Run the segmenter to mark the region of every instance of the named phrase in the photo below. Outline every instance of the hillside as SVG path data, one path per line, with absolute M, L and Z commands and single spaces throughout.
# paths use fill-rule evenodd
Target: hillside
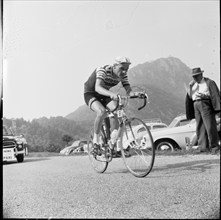
M 131 101 L 128 105 L 126 110 L 130 116 L 135 115 L 139 117 L 144 119 L 159 118 L 164 122 L 168 124 L 171 122 L 174 117 L 181 113 L 185 112 L 185 93 L 186 95 L 185 85 L 187 85 L 191 79 L 190 68 L 185 65 L 182 61 L 177 58 L 173 57 L 166 58 L 161 58 L 151 62 L 147 62 L 138 65 L 134 67 L 129 70 L 128 75 L 131 86 L 137 86 L 141 88 L 146 90 L 150 99 L 150 104 L 144 109 L 140 111 L 137 111 L 137 101 Z M 67 115 L 66 118 L 78 122 L 85 124 L 89 123 L 90 125 L 93 124 L 95 113 L 90 110 L 86 105 L 82 105 L 75 111 Z M 119 86 L 113 89 L 118 91 Z
M 41 152 L 45 151 L 52 152 L 58 152 L 66 146 L 67 142 L 62 139 L 64 135 L 72 137 L 72 140 L 69 144 L 73 141 L 87 138 L 88 131 L 87 127 L 82 127 L 72 120 L 69 120 L 63 117 L 60 116 L 56 117 L 52 117 L 48 118 L 44 117 L 38 119 L 34 119 L 30 122 L 26 121 L 22 118 L 18 119 L 14 119 L 12 124 L 12 119 L 8 119 L 3 117 L 3 124 L 7 127 L 12 129 L 15 135 L 23 134 L 28 144 L 28 148 L 29 152 Z

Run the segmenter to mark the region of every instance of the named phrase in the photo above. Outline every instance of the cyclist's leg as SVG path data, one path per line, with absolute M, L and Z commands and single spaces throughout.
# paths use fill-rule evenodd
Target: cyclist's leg
M 112 113 L 114 114 L 110 117 L 111 131 L 111 137 L 112 143 L 115 142 L 113 146 L 113 150 L 115 147 L 116 151 L 117 151 L 115 156 L 118 157 L 122 156 L 121 155 L 121 151 L 120 147 L 116 142 L 116 138 L 118 133 L 119 123 L 117 116 L 117 114 L 116 113 Z M 107 104 L 107 108 L 111 110 L 114 110 L 116 108 L 117 102 L 112 100 L 112 101 Z
M 119 124 L 116 113 L 115 114 L 114 112 L 112 117 L 110 117 L 111 131 L 111 132 L 116 129 L 117 130 L 119 126 Z M 112 100 L 108 103 L 106 104 L 108 105 L 106 105 L 108 109 L 112 111 L 113 110 L 116 108 L 117 102 L 113 100 Z
M 96 112 L 96 117 L 94 123 L 94 134 L 93 143 L 99 144 L 99 134 L 100 132 L 103 119 L 106 117 L 106 110 L 104 106 L 97 100 L 96 100 L 92 103 L 91 104 L 90 108 L 94 111 Z
M 99 143 L 99 135 L 102 123 L 103 118 L 106 116 L 106 110 L 104 106 L 101 101 L 100 96 L 99 98 L 97 93 L 92 92 L 90 93 L 84 93 L 84 96 L 85 102 L 93 112 L 94 110 L 97 115 L 94 122 L 94 130 L 93 143 Z
M 106 128 L 106 136 L 109 141 L 110 138 L 110 131 L 111 133 L 110 128 L 110 118 L 109 117 L 105 117 L 104 121 Z

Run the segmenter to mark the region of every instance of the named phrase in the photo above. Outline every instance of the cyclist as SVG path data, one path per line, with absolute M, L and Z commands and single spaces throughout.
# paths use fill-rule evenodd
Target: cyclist
M 85 83 L 84 86 L 84 98 L 86 103 L 89 107 L 92 110 L 96 113 L 96 117 L 94 123 L 94 134 L 93 138 L 94 152 L 99 153 L 99 135 L 103 119 L 107 116 L 106 111 L 106 107 L 113 111 L 116 107 L 117 103 L 116 101 L 118 99 L 117 94 L 111 91 L 110 92 L 110 88 L 115 87 L 120 81 L 126 91 L 127 95 L 138 95 L 138 93 L 133 92 L 129 83 L 127 74 L 129 67 L 131 63 L 128 57 L 122 56 L 116 58 L 113 65 L 107 65 L 100 67 L 96 68 Z M 119 125 L 116 114 L 113 114 L 113 117 L 111 119 L 112 124 L 111 128 L 112 132 L 111 135 L 112 141 L 116 136 Z M 117 153 L 116 156 L 121 156 L 120 149 L 117 149 Z

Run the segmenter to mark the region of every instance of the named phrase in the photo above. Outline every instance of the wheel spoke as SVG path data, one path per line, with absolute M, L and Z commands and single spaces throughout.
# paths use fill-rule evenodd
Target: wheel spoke
M 130 172 L 134 175 L 138 177 L 143 177 L 147 175 L 151 170 L 153 166 L 155 154 L 155 150 L 151 133 L 147 127 L 141 120 L 136 118 L 133 118 L 129 120 L 130 121 L 126 124 L 121 140 L 121 149 L 123 156 L 123 157 L 125 164 Z M 130 157 L 125 156 L 124 153 L 124 149 L 127 149 L 129 151 Z
M 88 145 L 88 153 L 90 161 L 92 166 L 96 172 L 101 173 L 105 172 L 105 169 L 106 171 L 108 165 L 108 161 L 105 157 L 106 154 L 102 153 L 100 156 L 93 152 L 92 153 L 93 149 L 93 129 L 90 133 L 88 142 L 87 147 Z M 101 138 L 103 135 L 102 133 Z M 101 151 L 104 152 L 104 150 Z

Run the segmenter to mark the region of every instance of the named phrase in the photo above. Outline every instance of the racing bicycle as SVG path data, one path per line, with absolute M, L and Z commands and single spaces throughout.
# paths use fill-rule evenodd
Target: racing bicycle
M 94 133 L 93 128 L 90 132 L 89 137 L 87 142 L 88 152 L 89 158 L 92 166 L 96 172 L 100 173 L 104 173 L 108 166 L 108 165 L 112 160 L 116 151 L 116 144 L 118 144 L 121 150 L 121 154 L 123 158 L 124 163 L 127 168 L 134 176 L 139 177 L 144 177 L 148 175 L 151 171 L 154 163 L 155 155 L 155 149 L 152 136 L 150 130 L 142 120 L 138 118 L 134 117 L 128 118 L 124 110 L 127 104 L 129 99 L 134 99 L 136 98 L 144 100 L 142 106 L 137 109 L 140 110 L 145 107 L 148 100 L 148 97 L 146 93 L 142 93 L 142 94 L 134 96 L 122 96 L 118 95 L 117 106 L 113 111 L 106 109 L 107 113 L 107 117 L 103 120 L 101 129 L 100 134 L 100 148 L 99 153 L 95 153 L 93 149 L 93 135 Z M 118 130 L 115 145 L 110 140 L 110 124 L 109 119 L 115 110 L 117 117 L 119 121 L 119 126 Z

